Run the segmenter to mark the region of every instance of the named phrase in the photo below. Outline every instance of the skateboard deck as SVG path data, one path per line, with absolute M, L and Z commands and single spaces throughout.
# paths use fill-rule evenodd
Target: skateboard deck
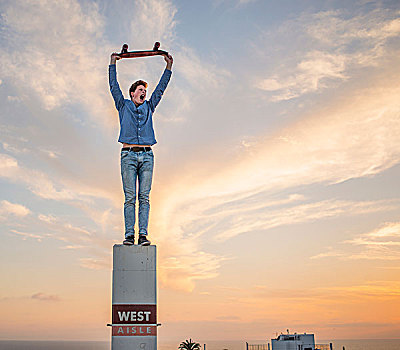
M 145 57 L 161 55 L 168 55 L 168 52 L 163 50 L 159 50 L 160 45 L 159 41 L 154 44 L 153 50 L 135 51 L 128 51 L 128 44 L 123 44 L 121 52 L 117 55 L 123 58 L 134 58 Z

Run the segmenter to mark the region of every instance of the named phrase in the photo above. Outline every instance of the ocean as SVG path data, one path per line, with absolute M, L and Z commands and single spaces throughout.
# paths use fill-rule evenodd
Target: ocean
M 0 340 L 0 350 L 111 350 L 110 342 L 92 341 L 32 341 Z M 333 342 L 333 350 L 343 350 L 343 345 L 346 350 L 400 350 L 400 339 L 385 339 L 381 340 L 377 339 L 371 340 L 317 340 L 317 343 L 326 343 Z M 207 350 L 245 350 L 245 341 L 206 341 L 207 346 L 206 347 Z M 177 350 L 180 342 L 159 342 L 158 346 L 158 350 Z M 205 342 L 201 342 L 202 346 Z M 256 342 L 248 342 L 252 343 Z

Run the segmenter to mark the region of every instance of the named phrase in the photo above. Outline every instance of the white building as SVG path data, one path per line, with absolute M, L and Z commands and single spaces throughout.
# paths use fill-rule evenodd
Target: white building
M 315 345 L 314 334 L 299 334 L 296 333 L 292 334 L 283 334 L 279 335 L 276 339 L 271 339 L 272 350 L 315 350 Z

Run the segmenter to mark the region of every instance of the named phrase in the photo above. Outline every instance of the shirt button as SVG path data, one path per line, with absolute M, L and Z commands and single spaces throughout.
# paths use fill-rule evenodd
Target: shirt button
M 140 130 L 140 128 L 137 129 Z

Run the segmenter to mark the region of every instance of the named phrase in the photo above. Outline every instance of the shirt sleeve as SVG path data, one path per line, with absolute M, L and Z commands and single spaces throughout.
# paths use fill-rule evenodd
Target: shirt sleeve
M 151 96 L 149 101 L 149 105 L 153 113 L 160 100 L 170 80 L 172 73 L 172 71 L 168 69 L 165 69 L 161 78 L 157 86 L 153 92 Z
M 124 98 L 119 86 L 117 79 L 116 69 L 116 65 L 114 63 L 113 65 L 109 65 L 109 80 L 110 90 L 114 100 L 117 110 L 119 110 L 123 107 L 124 103 Z

